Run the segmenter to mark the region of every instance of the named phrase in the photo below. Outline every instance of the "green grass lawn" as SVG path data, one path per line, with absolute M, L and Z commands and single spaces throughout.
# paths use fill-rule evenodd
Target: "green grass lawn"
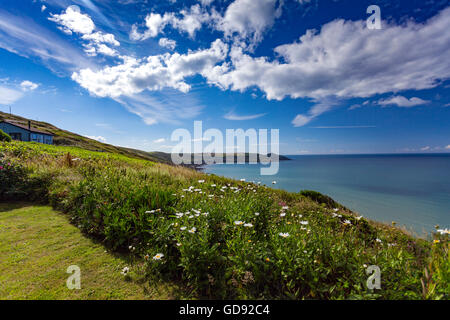
M 103 246 L 84 236 L 79 229 L 68 222 L 68 217 L 47 206 L 38 206 L 22 203 L 0 204 L 0 299 L 168 299 L 173 298 L 169 285 L 159 285 L 151 287 L 143 281 L 139 281 L 140 275 L 132 273 L 126 278 L 120 273 L 124 266 L 131 266 L 131 262 L 125 257 L 107 252 Z M 66 286 L 66 280 L 70 275 L 65 272 L 70 265 L 78 265 L 81 270 L 81 290 L 69 290 Z

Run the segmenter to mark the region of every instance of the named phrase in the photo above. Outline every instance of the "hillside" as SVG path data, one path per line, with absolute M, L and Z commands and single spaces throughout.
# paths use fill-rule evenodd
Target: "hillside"
M 73 146 L 82 148 L 86 150 L 101 152 L 108 152 L 122 155 L 134 158 L 169 164 L 172 164 L 171 154 L 157 151 L 153 152 L 148 152 L 135 149 L 116 146 L 100 142 L 96 140 L 88 138 L 72 132 L 58 128 L 51 124 L 44 122 L 32 120 L 32 127 L 38 130 L 51 133 L 54 135 L 54 145 L 65 146 Z M 29 119 L 12 114 L 12 115 L 0 111 L 0 121 L 4 120 L 14 122 L 27 127 Z M 280 161 L 289 160 L 287 157 L 280 155 L 279 158 Z M 249 154 L 245 153 L 245 161 L 249 162 Z M 226 154 L 223 154 L 223 162 L 225 162 Z M 237 154 L 234 155 L 237 162 Z M 197 165 L 192 165 L 191 167 L 197 167 Z M 259 162 L 259 156 L 257 158 Z M 192 155 L 193 160 L 194 155 Z
M 44 122 L 32 120 L 32 127 L 41 131 L 52 133 L 54 136 L 54 144 L 64 146 L 76 146 L 91 151 L 115 153 L 134 158 L 158 162 L 171 163 L 170 154 L 159 152 L 149 152 L 128 148 L 115 146 L 97 141 L 66 130 L 63 130 L 51 124 Z M 29 119 L 12 114 L 12 115 L 2 112 L 0 112 L 0 121 L 5 120 L 15 122 L 22 125 L 27 126 Z
M 145 277 L 149 283 L 178 283 L 187 296 L 218 299 L 448 299 L 448 288 L 450 276 L 448 232 L 444 230 L 431 235 L 429 240 L 416 239 L 393 226 L 383 225 L 358 216 L 328 198 L 313 192 L 290 193 L 260 185 L 205 174 L 191 169 L 146 161 L 110 153 L 89 151 L 75 147 L 66 147 L 20 142 L 0 143 L 0 201 L 7 202 L 21 200 L 44 202 L 67 214 L 67 219 L 87 236 L 100 241 L 109 250 L 126 254 L 134 263 L 129 265 L 130 272 L 145 269 Z M 381 289 L 371 290 L 367 287 L 369 266 L 377 266 L 381 273 Z

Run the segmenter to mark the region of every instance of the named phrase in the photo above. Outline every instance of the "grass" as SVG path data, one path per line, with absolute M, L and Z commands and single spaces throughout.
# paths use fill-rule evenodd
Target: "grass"
M 79 229 L 69 223 L 66 215 L 57 212 L 47 206 L 38 206 L 25 203 L 1 203 L 0 211 L 0 299 L 165 299 L 172 298 L 171 288 L 167 286 L 157 285 L 152 286 L 138 281 L 139 277 L 135 275 L 127 280 L 120 273 L 125 266 L 130 264 L 129 257 L 120 255 L 105 250 L 104 246 L 82 235 Z M 81 290 L 68 290 L 65 282 L 70 275 L 65 270 L 71 265 L 78 265 L 81 269 Z
M 97 153 L 74 147 L 49 146 L 33 143 L 0 143 L 0 200 L 29 199 L 49 204 L 67 214 L 73 224 L 87 236 L 100 242 L 109 250 L 122 253 L 130 262 L 130 268 L 147 283 L 178 283 L 181 288 L 178 295 L 198 298 L 233 299 L 448 299 L 450 280 L 449 243 L 447 234 L 434 233 L 427 239 L 416 239 L 393 226 L 383 225 L 355 215 L 326 196 L 310 191 L 291 193 L 252 183 L 208 175 L 185 168 L 166 165 L 109 153 Z M 368 290 L 366 268 L 376 264 L 381 270 L 382 290 Z
M 52 133 L 54 136 L 54 144 L 60 146 L 78 147 L 90 151 L 114 153 L 114 154 L 123 155 L 132 158 L 142 159 L 156 162 L 171 163 L 170 155 L 162 152 L 149 152 L 128 148 L 115 146 L 97 141 L 66 130 L 63 130 L 51 124 L 45 122 L 32 120 L 32 127 L 41 131 Z M 0 122 L 4 120 L 14 122 L 27 127 L 29 119 L 21 117 L 16 115 L 0 112 Z

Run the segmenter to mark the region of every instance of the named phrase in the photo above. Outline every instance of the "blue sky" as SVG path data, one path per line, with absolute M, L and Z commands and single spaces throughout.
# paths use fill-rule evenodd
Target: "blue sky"
M 450 152 L 450 2 L 446 1 L 281 0 L 194 0 L 190 1 L 88 0 L 69 1 L 65 0 L 2 0 L 0 7 L 0 109 L 33 119 L 49 122 L 59 127 L 112 144 L 150 151 L 157 150 L 168 152 L 175 143 L 170 141 L 170 135 L 177 127 L 193 131 L 193 120 L 203 120 L 203 128 L 234 129 L 263 128 L 280 130 L 280 153 L 287 154 Z M 382 30 L 368 30 L 366 23 L 368 5 L 376 4 L 381 8 Z

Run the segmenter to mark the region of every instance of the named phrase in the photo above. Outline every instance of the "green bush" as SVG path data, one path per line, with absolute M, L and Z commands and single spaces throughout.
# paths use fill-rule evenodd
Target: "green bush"
M 327 208 L 331 208 L 342 207 L 330 197 L 322 194 L 318 192 L 309 190 L 303 190 L 299 192 L 301 195 L 314 201 L 320 204 L 325 204 Z
M 10 141 L 12 140 L 11 137 L 9 135 L 0 129 L 0 141 L 12 142 Z

